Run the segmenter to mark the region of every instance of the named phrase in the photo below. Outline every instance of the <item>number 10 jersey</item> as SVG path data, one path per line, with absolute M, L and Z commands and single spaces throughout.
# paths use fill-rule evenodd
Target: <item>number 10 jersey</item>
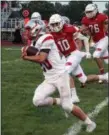
M 57 33 L 58 32 L 53 32 L 51 33 L 53 36 L 57 46 L 61 53 L 65 56 L 67 56 L 71 54 L 71 52 L 75 51 L 77 49 L 76 46 L 75 40 L 73 38 L 74 33 L 78 32 L 77 31 L 77 29 L 72 25 L 66 25 L 66 23 L 63 27 L 62 31 L 61 31 Z

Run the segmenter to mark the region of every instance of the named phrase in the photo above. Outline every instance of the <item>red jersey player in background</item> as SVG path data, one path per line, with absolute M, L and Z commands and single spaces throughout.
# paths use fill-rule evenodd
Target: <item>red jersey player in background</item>
M 59 14 L 55 14 L 51 16 L 49 20 L 49 24 L 51 32 L 51 33 L 53 36 L 57 46 L 59 50 L 66 58 L 66 69 L 69 74 L 73 74 L 72 75 L 77 77 L 81 83 L 86 83 L 87 81 L 98 80 L 102 77 L 101 76 L 93 75 L 86 76 L 83 71 L 82 66 L 81 68 L 80 63 L 83 57 L 86 56 L 86 57 L 89 56 L 90 53 L 88 52 L 81 52 L 77 49 L 76 44 L 74 39 L 76 35 L 79 38 L 81 38 L 81 35 L 73 25 L 69 25 L 64 23 L 62 18 Z M 78 97 L 76 93 L 76 91 L 73 80 L 71 80 L 71 85 L 72 83 L 71 89 L 72 101 L 75 100 L 75 101 L 77 100 L 78 102 Z M 108 74 L 105 74 L 102 79 L 107 77 Z
M 95 50 L 93 54 L 93 57 L 96 61 L 99 68 L 101 74 L 104 74 L 104 69 L 102 59 L 104 59 L 105 63 L 108 63 L 109 56 L 108 53 L 108 38 L 106 34 L 107 32 L 108 34 L 108 16 L 102 13 L 99 13 L 98 10 L 97 5 L 93 4 L 88 4 L 85 9 L 85 17 L 82 18 L 82 27 L 83 31 L 86 31 L 86 34 L 88 30 L 88 35 L 90 35 L 95 44 L 95 46 L 94 44 Z

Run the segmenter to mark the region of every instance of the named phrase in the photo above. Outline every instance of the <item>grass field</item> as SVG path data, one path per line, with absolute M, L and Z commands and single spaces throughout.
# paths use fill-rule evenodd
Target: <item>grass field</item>
M 1 50 L 2 59 L 1 64 L 2 69 L 1 70 L 1 80 L 2 108 L 1 106 L 2 112 L 2 135 L 62 135 L 67 132 L 68 128 L 76 122 L 79 120 L 75 117 L 71 117 L 67 119 L 65 118 L 63 110 L 59 107 L 54 106 L 52 107 L 36 108 L 32 103 L 32 99 L 34 92 L 35 88 L 43 81 L 43 77 L 42 72 L 39 65 L 38 65 L 34 63 L 23 61 L 20 57 L 20 47 L 2 47 Z M 86 111 L 84 112 L 89 112 L 93 111 L 94 107 L 101 102 L 107 97 L 108 93 L 108 89 L 106 84 L 90 83 L 84 88 L 80 88 L 80 84 L 76 79 L 76 85 L 78 93 L 79 96 L 81 101 L 78 105 Z M 97 126 L 96 130 L 92 133 L 90 135 L 108 135 L 108 107 L 105 107 L 94 120 L 96 121 L 97 125 Z M 83 67 L 86 74 L 97 73 L 98 73 L 98 69 L 95 62 L 92 60 L 84 60 L 82 63 L 82 67 Z M 78 135 L 88 135 L 83 129 Z

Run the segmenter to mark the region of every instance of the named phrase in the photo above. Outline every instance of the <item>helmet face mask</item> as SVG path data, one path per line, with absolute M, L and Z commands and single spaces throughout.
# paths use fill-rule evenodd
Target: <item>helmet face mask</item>
M 58 32 L 62 30 L 64 24 L 62 19 L 60 15 L 56 14 L 55 14 L 51 16 L 49 22 L 49 26 L 51 31 L 54 32 Z
M 61 26 L 60 22 L 55 23 L 50 24 L 51 26 L 50 27 L 53 33 L 54 32 L 59 32 L 62 28 L 62 24 Z
M 98 11 L 98 9 L 96 5 L 94 4 L 88 4 L 85 9 L 85 11 L 86 17 L 90 19 L 91 18 L 95 17 Z

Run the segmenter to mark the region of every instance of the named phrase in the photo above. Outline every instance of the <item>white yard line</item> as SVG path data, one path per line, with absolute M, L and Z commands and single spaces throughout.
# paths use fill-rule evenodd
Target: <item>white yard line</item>
M 88 113 L 88 115 L 90 118 L 94 118 L 95 117 L 102 111 L 104 107 L 108 105 L 108 97 L 106 97 L 103 101 L 96 106 L 95 105 L 95 109 L 90 113 Z M 72 126 L 68 129 L 68 131 L 64 134 L 62 135 L 78 135 L 78 134 L 81 130 L 83 123 L 84 122 L 79 121 L 77 122 Z
M 22 59 L 15 59 L 17 60 L 7 61 L 1 61 L 1 64 L 5 64 L 17 62 L 22 61 Z
M 11 51 L 9 50 L 14 51 L 15 50 L 16 51 L 21 50 L 21 48 L 4 48 L 4 50 Z

